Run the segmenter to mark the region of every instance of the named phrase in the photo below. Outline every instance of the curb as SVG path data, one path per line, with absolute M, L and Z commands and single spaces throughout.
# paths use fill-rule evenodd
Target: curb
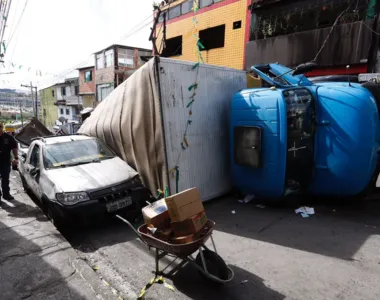
M 98 276 L 94 270 L 82 259 L 71 245 L 61 233 L 52 223 L 48 221 L 50 227 L 54 230 L 55 234 L 63 242 L 59 244 L 65 248 L 68 253 L 69 257 L 72 259 L 71 264 L 74 269 L 81 277 L 92 291 L 96 294 L 96 298 L 102 300 L 107 300 L 118 299 L 118 297 L 113 294 L 110 288 L 106 286 Z M 38 209 L 38 214 L 46 218 L 45 214 L 42 211 L 38 205 L 25 193 L 23 189 L 20 185 L 20 180 L 18 172 L 12 171 L 10 181 L 11 189 L 15 190 L 20 197 L 20 198 L 23 203 Z

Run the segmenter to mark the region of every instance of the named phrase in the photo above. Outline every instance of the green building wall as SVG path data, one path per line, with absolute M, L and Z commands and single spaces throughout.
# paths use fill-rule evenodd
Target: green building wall
M 55 122 L 58 118 L 58 107 L 54 104 L 57 100 L 57 93 L 56 86 L 52 86 L 47 88 L 39 90 L 40 100 L 41 109 L 40 112 L 40 119 L 45 126 L 49 129 L 52 129 L 55 124 Z

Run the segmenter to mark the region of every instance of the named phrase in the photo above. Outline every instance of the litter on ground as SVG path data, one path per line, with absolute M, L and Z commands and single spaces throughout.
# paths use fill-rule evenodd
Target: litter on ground
M 302 214 L 300 215 L 304 218 L 308 218 L 310 215 L 314 215 L 315 213 L 315 212 L 314 208 L 303 206 L 305 207 L 301 207 L 295 210 L 296 215 L 297 214 Z

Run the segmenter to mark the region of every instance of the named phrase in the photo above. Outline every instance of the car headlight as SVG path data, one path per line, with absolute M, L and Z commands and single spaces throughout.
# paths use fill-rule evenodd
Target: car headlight
M 65 205 L 74 205 L 80 202 L 82 202 L 90 200 L 89 195 L 85 192 L 77 192 L 73 193 L 60 193 L 56 194 L 56 197 L 59 202 Z
M 141 179 L 140 179 L 139 175 L 137 175 L 130 180 L 130 184 L 133 186 L 137 186 L 142 185 Z

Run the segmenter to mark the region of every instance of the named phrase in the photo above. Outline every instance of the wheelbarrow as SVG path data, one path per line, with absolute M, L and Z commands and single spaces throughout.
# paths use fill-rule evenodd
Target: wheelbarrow
M 155 251 L 155 272 L 156 277 L 159 276 L 169 277 L 175 274 L 179 269 L 188 264 L 190 264 L 196 268 L 204 277 L 212 281 L 222 284 L 230 282 L 234 277 L 234 273 L 232 269 L 228 267 L 222 258 L 218 255 L 212 233 L 215 227 L 215 222 L 208 220 L 203 230 L 197 239 L 184 244 L 174 244 L 159 239 L 151 235 L 146 225 L 142 225 L 136 230 L 130 222 L 118 215 L 115 216 L 128 225 L 136 234 L 143 243 L 147 245 L 149 249 L 154 247 Z M 159 262 L 165 257 L 171 257 L 173 259 L 164 269 L 160 270 Z M 210 238 L 214 251 L 210 250 L 205 244 Z M 164 272 L 178 260 L 181 262 L 178 264 L 168 272 Z M 196 258 L 192 256 L 198 251 Z

